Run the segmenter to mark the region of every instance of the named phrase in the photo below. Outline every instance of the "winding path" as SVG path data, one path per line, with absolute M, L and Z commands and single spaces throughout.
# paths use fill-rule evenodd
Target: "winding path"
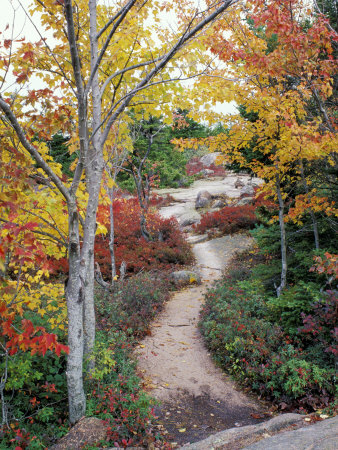
M 235 252 L 249 247 L 253 240 L 244 233 L 193 244 L 193 249 L 199 270 L 202 276 L 202 285 L 189 287 L 175 294 L 152 326 L 151 335 L 144 339 L 137 349 L 139 368 L 143 373 L 146 385 L 151 394 L 161 402 L 157 412 L 163 424 L 174 440 L 180 444 L 196 441 L 220 430 L 236 426 L 241 426 L 258 422 L 252 416 L 262 409 L 261 405 L 238 390 L 233 383 L 213 362 L 204 344 L 197 326 L 204 293 L 212 281 L 220 277 L 221 272 Z M 171 205 L 171 211 L 178 207 L 179 211 L 184 214 L 181 197 L 178 202 Z M 191 198 L 186 190 L 187 201 L 191 202 Z M 166 216 L 168 208 L 164 212 Z

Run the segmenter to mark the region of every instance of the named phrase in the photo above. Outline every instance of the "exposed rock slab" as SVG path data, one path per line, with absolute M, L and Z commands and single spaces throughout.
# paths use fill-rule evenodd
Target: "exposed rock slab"
M 211 203 L 212 201 L 212 197 L 210 193 L 206 190 L 203 190 L 198 192 L 195 204 L 195 208 L 197 209 L 204 208 L 208 207 Z
M 225 196 L 232 199 L 239 198 L 240 196 L 240 189 L 235 189 L 235 183 L 239 175 L 230 173 L 224 178 L 218 178 L 195 181 L 189 188 L 171 189 L 163 189 L 155 191 L 160 195 L 170 194 L 175 200 L 175 202 L 167 207 L 161 208 L 161 215 L 166 218 L 173 216 L 175 216 L 180 224 L 190 214 L 193 220 L 197 219 L 195 207 L 195 203 L 198 192 L 202 190 L 207 190 L 213 198 L 220 196 Z M 240 178 L 243 182 L 243 184 L 248 184 L 251 179 L 250 175 L 241 175 Z M 261 180 L 250 181 L 253 184 L 260 184 Z
M 253 197 L 255 193 L 254 186 L 250 183 L 249 183 L 243 187 L 242 188 L 240 192 L 240 194 L 241 198 L 246 197 Z
M 186 227 L 195 223 L 199 222 L 201 215 L 194 209 L 190 209 L 183 212 L 179 219 L 179 223 L 181 227 Z
M 205 155 L 200 158 L 200 162 L 205 166 L 207 167 L 215 163 L 218 156 L 222 155 L 222 153 L 220 152 L 212 152 L 214 153 L 209 153 Z
M 201 283 L 201 278 L 200 274 L 195 271 L 181 270 L 180 271 L 176 271 L 171 273 L 170 277 L 171 279 L 177 287 L 182 287 L 191 284 L 195 284 L 200 285 Z
M 86 445 L 93 445 L 106 438 L 107 430 L 107 426 L 104 421 L 94 417 L 89 417 L 87 418 L 83 418 L 75 425 L 71 429 L 66 436 L 65 436 L 55 445 L 50 448 L 52 450 L 77 450 L 82 448 Z
M 287 432 L 270 437 L 243 448 L 250 450 L 332 450 L 336 450 L 338 447 L 338 416 L 333 418 L 324 420 L 315 424 L 292 431 Z
M 304 416 L 297 414 L 285 414 L 276 417 L 266 422 L 255 425 L 250 425 L 238 428 L 232 428 L 215 434 L 203 440 L 180 447 L 181 450 L 222 450 L 229 449 L 233 450 L 243 448 L 242 442 L 252 439 L 263 438 L 271 433 L 275 433 L 288 428 L 293 425 L 304 424 Z M 285 446 L 282 450 L 290 450 L 290 446 Z M 271 449 L 274 447 L 258 447 L 262 449 Z M 257 447 L 247 447 L 252 449 Z M 266 441 L 257 443 L 260 444 Z

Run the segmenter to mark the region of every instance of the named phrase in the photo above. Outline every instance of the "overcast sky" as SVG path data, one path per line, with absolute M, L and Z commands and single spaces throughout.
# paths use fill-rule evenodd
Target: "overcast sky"
M 24 37 L 28 41 L 36 41 L 40 39 L 39 35 L 30 20 L 26 15 L 20 4 L 21 3 L 28 12 L 28 7 L 32 0 L 0 0 L 1 5 L 0 16 L 0 31 L 4 31 L 7 25 L 9 25 L 9 29 L 5 33 L 5 38 L 10 39 L 14 22 L 14 27 L 13 38 L 20 38 Z M 235 102 L 222 104 L 220 103 L 214 108 L 216 112 L 225 114 L 236 113 Z M 48 33 L 44 29 L 43 33 L 43 37 L 47 38 L 47 42 L 52 42 L 53 38 L 51 34 L 48 37 Z M 34 18 L 34 24 L 41 29 L 37 15 L 35 13 Z

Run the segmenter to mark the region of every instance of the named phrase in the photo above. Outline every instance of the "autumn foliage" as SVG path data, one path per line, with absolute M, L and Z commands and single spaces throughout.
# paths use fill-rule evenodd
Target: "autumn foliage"
M 141 236 L 140 221 L 140 208 L 136 198 L 129 199 L 118 199 L 114 201 L 115 233 L 115 242 L 114 244 L 117 269 L 124 260 L 127 264 L 127 272 L 130 274 L 139 272 L 141 270 L 167 270 L 176 266 L 183 265 L 192 261 L 192 255 L 190 249 L 178 227 L 178 222 L 174 219 L 163 219 L 154 211 L 150 211 L 147 215 L 147 224 L 152 240 L 147 241 Z M 107 245 L 108 235 L 100 235 L 96 237 L 95 250 L 95 257 L 100 266 L 103 277 L 109 279 L 111 275 L 111 263 L 109 249 Z M 99 215 L 105 216 L 108 213 L 106 207 L 100 207 Z
M 45 328 L 40 326 L 35 327 L 30 320 L 16 317 L 15 311 L 12 310 L 2 301 L 0 305 L 0 333 L 5 342 L 1 342 L 8 351 L 9 357 L 15 354 L 19 351 L 30 351 L 31 355 L 38 353 L 44 356 L 48 350 L 50 350 L 60 357 L 61 351 L 68 353 L 68 347 L 58 342 L 57 334 L 51 333 L 47 333 Z
M 255 275 L 255 266 L 262 257 L 253 250 L 236 256 L 227 276 L 208 291 L 202 313 L 200 326 L 209 347 L 218 363 L 239 380 L 261 396 L 269 399 L 281 410 L 311 412 L 319 408 L 328 407 L 334 398 L 334 361 L 338 354 L 336 321 L 338 300 L 334 290 L 321 291 L 319 286 L 301 281 L 295 287 L 284 292 L 280 298 L 269 297 Z
M 200 234 L 206 233 L 210 236 L 231 234 L 243 230 L 248 230 L 253 228 L 264 220 L 265 215 L 271 216 L 276 209 L 276 204 L 271 200 L 265 198 L 264 194 L 256 194 L 256 198 L 252 200 L 251 204 L 226 206 L 216 211 L 205 212 L 202 216 L 200 222 L 193 225 L 194 231 Z
M 223 165 L 217 165 L 213 163 L 206 167 L 206 166 L 202 164 L 199 157 L 194 157 L 189 160 L 186 165 L 186 169 L 187 175 L 197 175 L 203 171 L 203 169 L 211 170 L 213 171 L 212 176 L 221 176 L 221 177 L 226 175 L 225 169 Z
M 193 227 L 195 231 L 201 234 L 208 232 L 209 235 L 214 234 L 218 234 L 222 235 L 227 234 L 231 234 L 240 230 L 252 228 L 258 221 L 258 220 L 255 214 L 255 207 L 252 205 L 247 205 L 243 206 L 228 206 L 223 208 L 218 211 L 210 212 L 205 213 L 198 224 Z

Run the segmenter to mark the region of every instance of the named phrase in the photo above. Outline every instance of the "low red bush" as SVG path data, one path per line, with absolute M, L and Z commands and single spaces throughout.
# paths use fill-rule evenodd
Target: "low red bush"
M 256 207 L 252 205 L 245 205 L 243 206 L 228 206 L 213 212 L 208 212 L 203 215 L 199 223 L 194 225 L 193 227 L 196 232 L 200 234 L 207 232 L 210 234 L 230 234 L 240 230 L 253 228 L 258 221 L 255 212 Z
M 189 245 L 185 240 L 181 232 L 175 219 L 162 219 L 157 212 L 149 212 L 147 216 L 147 222 L 148 230 L 152 236 L 152 240 L 147 241 L 142 237 L 140 227 L 140 208 L 136 198 L 129 199 L 116 199 L 114 202 L 115 241 L 114 246 L 117 269 L 124 260 L 127 264 L 127 273 L 136 273 L 143 269 L 147 270 L 167 270 L 174 266 L 187 264 L 192 262 L 193 256 Z M 101 235 L 96 237 L 95 252 L 95 261 L 99 263 L 102 275 L 106 279 L 111 279 L 111 268 L 109 246 L 109 235 Z M 100 215 L 103 217 L 110 217 L 105 212 L 109 207 L 101 207 Z M 103 224 L 109 229 L 109 221 Z
M 216 176 L 225 176 L 226 174 L 224 166 L 212 164 L 208 166 L 203 165 L 201 162 L 199 157 L 195 157 L 188 161 L 186 165 L 186 171 L 189 176 L 195 175 L 202 171 L 204 169 L 212 170 L 214 173 L 211 175 Z
M 153 239 L 148 242 L 141 236 L 140 221 L 140 208 L 137 198 L 118 198 L 114 199 L 114 220 L 115 236 L 114 247 L 116 266 L 118 271 L 123 260 L 127 265 L 127 274 L 136 273 L 143 269 L 147 271 L 154 270 L 168 270 L 176 266 L 190 264 L 193 260 L 191 248 L 184 238 L 175 219 L 164 219 L 155 211 L 149 212 L 147 216 L 148 229 Z M 95 262 L 99 263 L 102 275 L 105 280 L 111 280 L 111 260 L 109 248 L 110 234 L 109 236 L 110 222 L 109 206 L 100 205 L 97 216 L 97 221 L 106 226 L 109 234 L 96 236 L 95 251 Z M 54 273 L 68 273 L 68 262 L 66 258 L 51 261 Z M 163 201 L 167 203 L 171 198 L 154 197 L 149 204 L 154 205 L 162 205 Z

